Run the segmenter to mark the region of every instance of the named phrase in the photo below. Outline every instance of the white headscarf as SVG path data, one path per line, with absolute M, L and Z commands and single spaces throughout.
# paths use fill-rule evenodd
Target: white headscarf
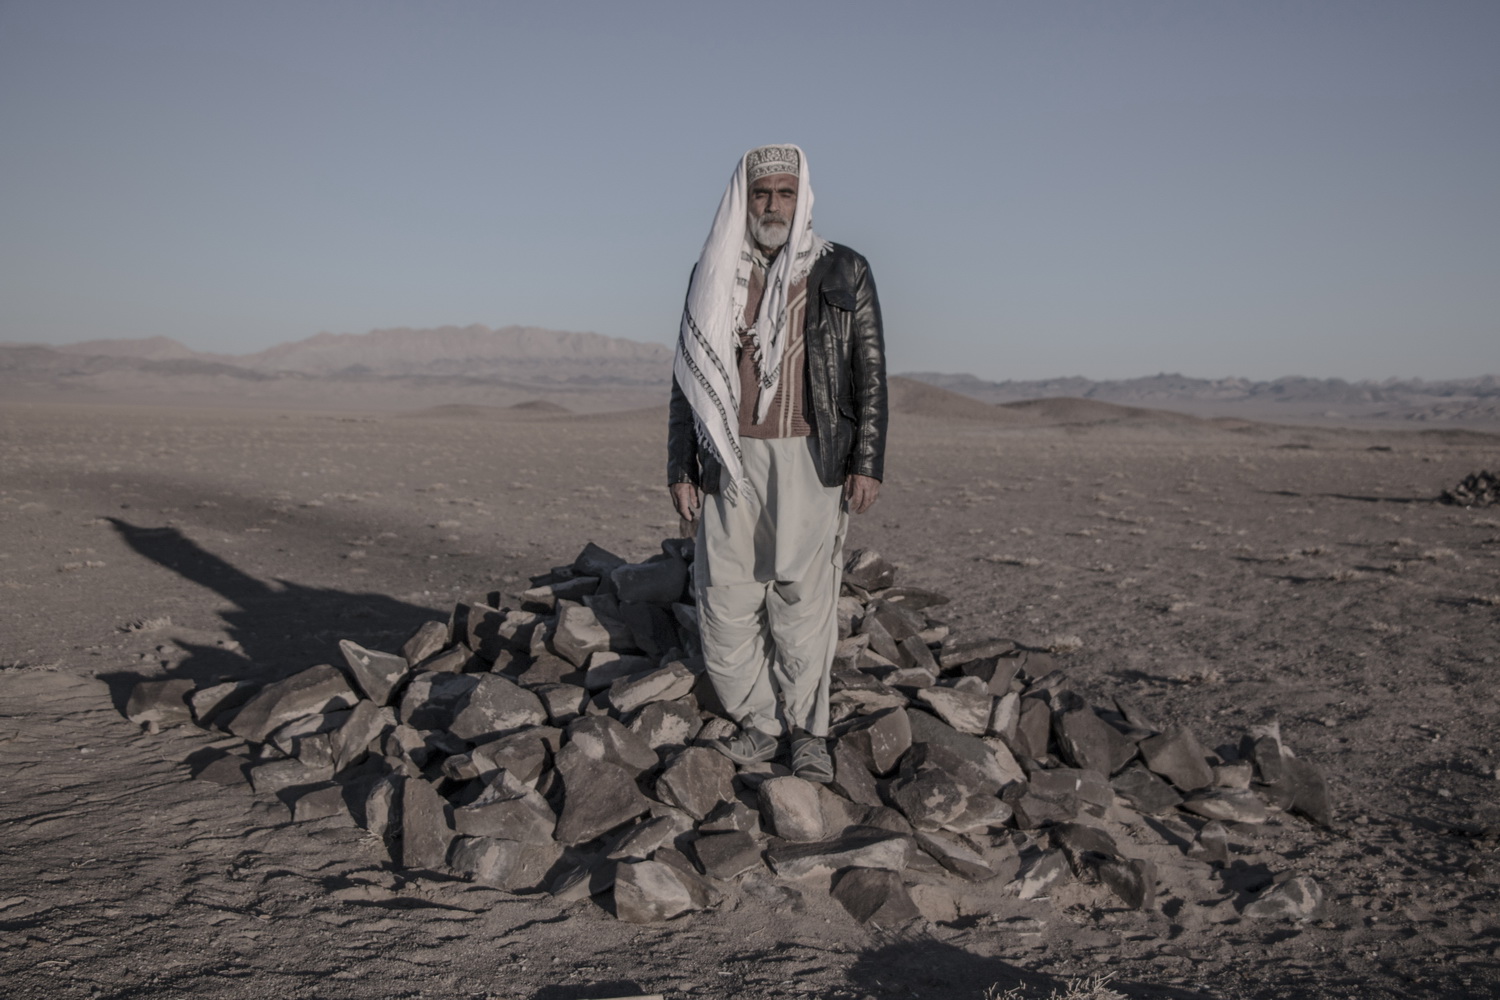
M 723 468 L 722 493 L 733 501 L 743 474 L 738 429 L 740 386 L 735 355 L 753 261 L 747 223 L 747 161 L 755 149 L 739 158 L 693 273 L 684 310 L 674 362 L 674 374 L 693 411 L 700 445 L 712 452 Z M 750 332 L 759 391 L 754 420 L 762 421 L 775 395 L 788 336 L 787 309 L 791 289 L 806 276 L 814 261 L 832 247 L 812 230 L 813 197 L 806 156 L 797 146 L 787 147 L 797 151 L 799 188 L 788 240 L 768 270 L 757 319 Z

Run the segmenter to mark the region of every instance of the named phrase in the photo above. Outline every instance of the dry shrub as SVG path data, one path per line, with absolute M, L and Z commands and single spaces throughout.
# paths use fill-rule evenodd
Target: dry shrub
M 1075 652 L 1083 647 L 1083 639 L 1073 635 L 1054 635 L 1046 641 L 1043 647 L 1047 652 L 1055 654 L 1065 654 Z
M 1114 979 L 1114 974 L 1103 974 L 1096 976 L 1070 979 L 1062 986 L 1054 989 L 1044 996 L 1019 986 L 1001 992 L 998 985 L 990 986 L 985 995 L 985 1000 L 1127 1000 L 1123 994 L 1108 988 L 1108 983 Z

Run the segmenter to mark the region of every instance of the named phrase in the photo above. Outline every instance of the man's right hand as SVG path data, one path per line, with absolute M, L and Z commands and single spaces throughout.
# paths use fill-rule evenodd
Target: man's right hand
M 670 491 L 673 504 L 680 517 L 686 521 L 693 522 L 697 519 L 701 504 L 701 492 L 698 487 L 691 483 L 675 483 L 670 485 Z

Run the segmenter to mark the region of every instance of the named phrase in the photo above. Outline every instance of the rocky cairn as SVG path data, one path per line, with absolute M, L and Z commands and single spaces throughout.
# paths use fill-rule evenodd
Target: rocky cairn
M 812 886 L 828 891 L 859 921 L 890 927 L 928 913 L 956 912 L 952 901 L 977 885 L 1035 900 L 1076 882 L 1100 888 L 1126 908 L 1153 910 L 1161 867 L 1182 864 L 1209 875 L 1230 862 L 1230 833 L 1288 812 L 1326 826 L 1332 815 L 1321 771 L 1286 748 L 1274 723 L 1250 729 L 1237 748 L 1209 752 L 1185 729 L 1159 729 L 1135 704 L 1089 705 L 1071 689 L 1058 657 L 1002 639 L 961 640 L 931 614 L 947 597 L 895 583 L 896 567 L 869 550 L 848 557 L 838 611 L 840 637 L 832 678 L 834 780 L 824 786 L 796 778 L 780 761 L 740 768 L 706 744 L 731 732 L 703 670 L 691 584 L 692 541 L 670 538 L 645 562 L 630 563 L 590 543 L 573 563 L 539 577 L 507 607 L 498 592 L 457 603 L 448 622 L 428 621 L 395 654 L 341 642 L 342 665 L 316 665 L 263 687 L 239 680 L 198 687 L 183 679 L 139 682 L 125 714 L 148 729 L 189 721 L 243 740 L 194 776 L 225 785 L 244 782 L 287 803 L 292 821 L 356 824 L 382 840 L 394 864 L 410 873 L 454 873 L 507 891 L 600 899 L 622 920 L 648 923 L 715 906 L 737 882 L 774 905 Z M 1319 889 L 1310 877 L 1282 878 L 1242 908 L 1244 915 L 1306 920 L 1318 907 Z
M 1486 507 L 1500 505 L 1500 473 L 1481 471 L 1467 476 L 1460 482 L 1451 488 L 1444 490 L 1439 499 L 1442 503 L 1466 507 Z

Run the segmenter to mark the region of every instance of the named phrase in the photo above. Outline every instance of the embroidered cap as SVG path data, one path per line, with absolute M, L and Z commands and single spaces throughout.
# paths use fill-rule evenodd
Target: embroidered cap
M 800 160 L 798 148 L 791 145 L 767 145 L 752 150 L 746 154 L 745 162 L 747 182 L 752 182 L 762 177 L 773 174 L 786 173 L 795 175 L 799 174 Z

